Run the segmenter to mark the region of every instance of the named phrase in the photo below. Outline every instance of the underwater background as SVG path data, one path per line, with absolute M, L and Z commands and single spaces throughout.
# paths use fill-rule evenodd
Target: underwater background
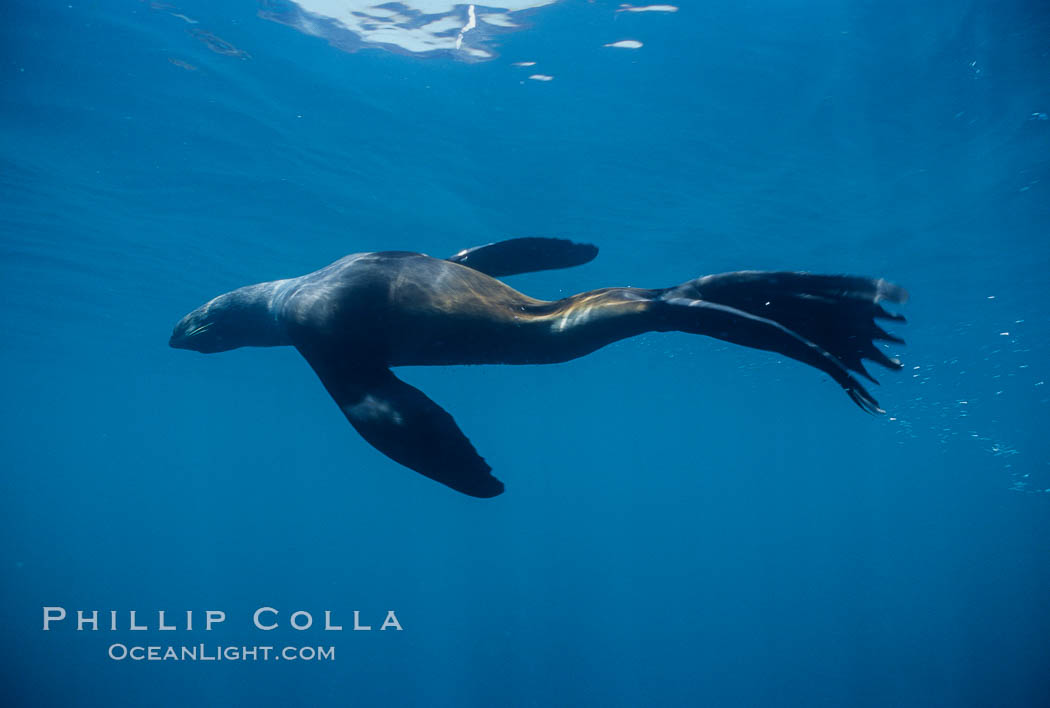
M 1042 1 L 717 1 L 642 9 L 613 2 L 504 2 L 500 8 L 427 0 L 400 3 L 203 1 L 14 2 L 0 30 L 0 375 L 4 394 L 0 502 L 0 674 L 5 706 L 338 705 L 373 706 L 1036 706 L 1050 693 L 1050 474 L 1047 273 L 1050 262 L 1050 14 Z M 875 371 L 883 417 L 862 414 L 827 376 L 782 357 L 685 334 L 646 334 L 561 366 L 403 368 L 397 373 L 450 411 L 508 490 L 494 500 L 469 499 L 389 461 L 357 436 L 293 348 L 245 349 L 208 356 L 167 348 L 174 322 L 211 297 L 245 284 L 304 274 L 354 251 L 413 250 L 437 256 L 512 236 L 558 236 L 599 245 L 600 257 L 584 267 L 508 278 L 521 291 L 549 299 L 608 285 L 667 287 L 702 274 L 743 269 L 791 269 L 885 277 L 909 288 L 899 372 Z M 112 661 L 106 651 L 113 643 L 336 646 L 335 661 Z M 215 631 L 155 631 L 157 610 L 228 613 Z M 292 631 L 287 617 L 299 609 L 352 627 L 355 609 L 373 632 Z M 121 611 L 119 631 L 74 631 L 74 610 Z M 264 605 L 280 610 L 281 629 L 260 633 L 250 619 Z M 64 606 L 72 617 L 44 633 L 42 607 Z M 376 631 L 391 608 L 404 630 Z M 154 628 L 127 632 L 129 609 Z

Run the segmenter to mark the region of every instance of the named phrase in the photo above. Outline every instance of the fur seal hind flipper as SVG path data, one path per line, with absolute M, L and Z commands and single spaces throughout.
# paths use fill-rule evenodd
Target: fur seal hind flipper
M 576 243 L 565 239 L 530 237 L 523 237 L 493 243 L 464 250 L 446 260 L 460 264 L 494 277 L 506 276 L 539 271 L 567 268 L 584 264 L 594 259 L 599 251 L 595 245 Z
M 862 360 L 869 359 L 891 370 L 902 369 L 900 361 L 887 355 L 874 344 L 879 340 L 903 344 L 903 340 L 886 332 L 874 320 L 883 319 L 905 322 L 904 316 L 886 311 L 880 303 L 904 304 L 908 298 L 907 290 L 886 280 L 844 275 L 820 275 L 798 272 L 742 271 L 704 276 L 663 292 L 663 298 L 684 297 L 719 303 L 778 323 L 828 352 L 849 370 L 859 373 L 874 383 L 878 383 L 867 371 Z
M 834 379 L 858 406 L 870 414 L 884 413 L 875 399 L 838 359 L 815 342 L 809 340 L 780 323 L 732 307 L 696 298 L 669 297 L 665 295 L 656 300 L 665 307 L 658 311 L 663 322 L 675 330 L 710 336 L 735 344 L 779 353 L 823 371 Z
M 504 492 L 504 484 L 490 474 L 491 469 L 458 427 L 451 415 L 417 389 L 399 379 L 386 367 L 347 362 L 346 357 L 304 347 L 298 347 L 349 421 L 368 443 L 393 460 L 455 490 L 473 497 L 491 498 Z

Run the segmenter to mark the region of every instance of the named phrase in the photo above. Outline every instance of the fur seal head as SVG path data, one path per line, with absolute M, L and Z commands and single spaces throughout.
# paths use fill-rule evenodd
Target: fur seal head
M 273 308 L 274 301 L 284 280 L 243 287 L 216 297 L 183 317 L 175 327 L 169 341 L 170 347 L 206 353 L 217 353 L 245 346 L 275 346 L 291 344 L 284 335 Z

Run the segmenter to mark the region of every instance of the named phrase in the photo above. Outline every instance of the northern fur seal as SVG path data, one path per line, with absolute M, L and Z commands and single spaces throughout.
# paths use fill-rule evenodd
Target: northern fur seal
M 529 298 L 495 277 L 579 265 L 594 259 L 597 247 L 558 239 L 522 238 L 477 247 L 443 260 L 405 251 L 351 254 L 315 272 L 295 278 L 252 285 L 221 295 L 185 316 L 175 327 L 169 345 L 211 354 L 244 346 L 296 346 L 356 430 L 372 445 L 397 462 L 465 494 L 485 498 L 501 494 L 504 487 L 445 410 L 389 371 L 394 366 L 480 364 L 541 364 L 562 362 L 583 356 L 617 340 L 652 331 L 684 331 L 779 353 L 819 369 L 831 376 L 860 408 L 876 414 L 883 411 L 851 371 L 870 378 L 861 359 L 869 359 L 893 370 L 902 366 L 874 345 L 874 339 L 904 343 L 875 324 L 874 318 L 905 319 L 882 308 L 879 301 L 906 302 L 906 290 L 882 279 L 789 272 L 742 271 L 701 277 L 668 289 L 603 288 L 551 302 Z

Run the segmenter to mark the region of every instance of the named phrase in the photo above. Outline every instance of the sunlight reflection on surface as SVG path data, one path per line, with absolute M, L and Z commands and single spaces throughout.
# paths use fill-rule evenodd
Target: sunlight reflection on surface
M 470 62 L 494 58 L 496 53 L 485 45 L 492 35 L 520 29 L 523 25 L 517 14 L 552 4 L 557 0 L 495 0 L 499 4 L 478 6 L 446 0 L 409 0 L 405 2 L 387 3 L 370 0 L 301 0 L 297 2 L 265 0 L 260 13 L 265 18 L 288 25 L 304 33 L 324 38 L 337 47 L 350 51 L 362 48 L 372 47 L 416 55 L 447 54 Z

